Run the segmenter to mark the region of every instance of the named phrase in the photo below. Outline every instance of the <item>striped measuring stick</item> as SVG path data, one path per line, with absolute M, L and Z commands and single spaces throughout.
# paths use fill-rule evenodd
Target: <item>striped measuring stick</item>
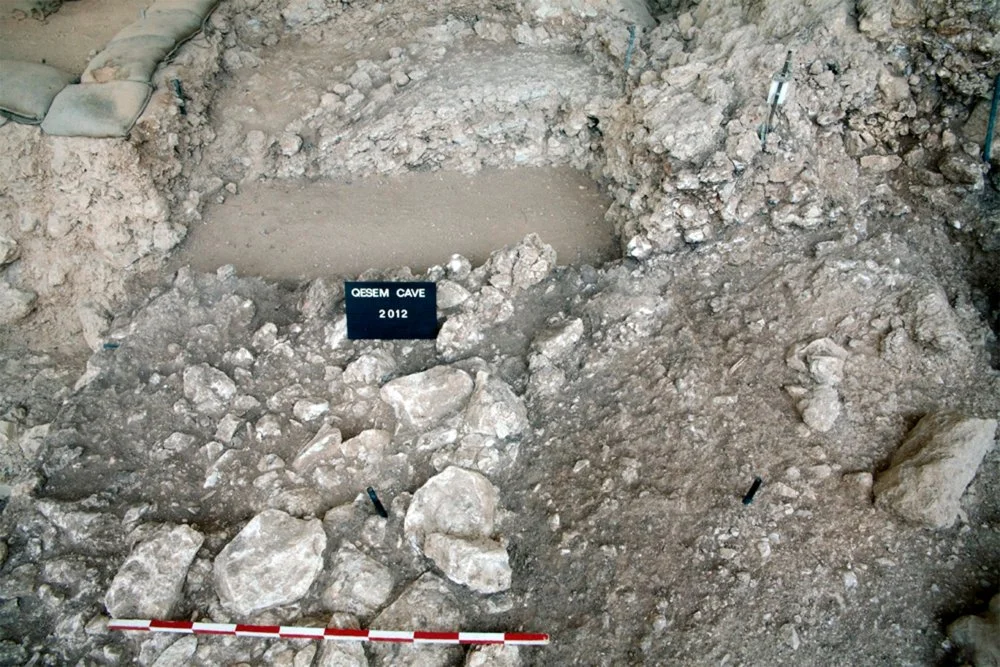
M 546 645 L 550 642 L 548 634 L 532 633 L 511 633 L 412 631 L 401 631 L 350 629 L 214 623 L 183 621 L 111 619 L 108 624 L 108 630 L 158 632 L 188 634 L 219 635 L 268 638 L 299 639 L 426 644 L 478 645 L 487 644 L 520 645 Z

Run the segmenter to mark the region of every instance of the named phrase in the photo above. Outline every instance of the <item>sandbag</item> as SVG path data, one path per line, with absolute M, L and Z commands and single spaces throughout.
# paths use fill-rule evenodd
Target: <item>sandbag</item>
M 157 0 L 149 7 L 149 11 L 161 11 L 184 10 L 189 11 L 203 18 L 207 17 L 217 5 L 220 0 Z
M 110 137 L 125 137 L 145 107 L 153 89 L 149 84 L 132 81 L 112 81 L 114 82 L 69 85 L 54 99 L 41 128 L 48 134 L 60 136 Z
M 148 82 L 159 63 L 175 48 L 175 41 L 168 37 L 149 35 L 115 40 L 109 43 L 104 50 L 92 59 L 81 77 L 83 83 L 100 83 L 118 80 L 126 80 Z
M 56 95 L 68 85 L 76 80 L 75 76 L 47 65 L 11 60 L 0 60 L 0 110 L 14 120 L 27 123 L 38 123 L 43 119 Z
M 184 42 L 201 28 L 204 18 L 193 12 L 179 9 L 164 11 L 147 11 L 143 17 L 123 29 L 113 37 L 112 42 L 142 36 L 154 36 L 167 37 L 178 43 Z

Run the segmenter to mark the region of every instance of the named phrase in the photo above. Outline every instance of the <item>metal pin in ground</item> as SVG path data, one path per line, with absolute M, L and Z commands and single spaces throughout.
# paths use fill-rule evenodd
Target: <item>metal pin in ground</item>
M 366 491 L 375 508 L 377 513 L 383 518 L 388 518 L 388 513 L 387 511 L 379 499 L 373 487 L 368 487 Z

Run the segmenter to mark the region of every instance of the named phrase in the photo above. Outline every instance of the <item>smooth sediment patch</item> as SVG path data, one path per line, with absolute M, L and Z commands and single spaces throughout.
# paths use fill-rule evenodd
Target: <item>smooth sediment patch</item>
M 249 185 L 223 203 L 207 205 L 202 222 L 193 226 L 171 264 L 210 271 L 232 263 L 240 273 L 280 280 L 295 280 L 334 275 L 355 275 L 372 268 L 381 269 L 408 266 L 416 272 L 447 261 L 452 253 L 460 253 L 476 263 L 484 262 L 491 251 L 516 242 L 532 231 L 557 249 L 560 264 L 599 264 L 616 256 L 618 249 L 604 215 L 610 202 L 600 187 L 583 173 L 569 168 L 525 168 L 508 170 L 486 170 L 470 175 L 454 172 L 409 173 L 398 177 L 365 179 L 349 183 L 323 182 L 268 182 Z

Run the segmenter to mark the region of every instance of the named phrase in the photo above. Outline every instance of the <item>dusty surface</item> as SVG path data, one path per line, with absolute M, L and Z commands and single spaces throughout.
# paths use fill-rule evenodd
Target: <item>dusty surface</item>
M 20 19 L 12 17 L 0 17 L 0 58 L 45 63 L 70 73 L 81 73 L 94 54 L 102 49 L 118 31 L 136 20 L 142 11 L 152 4 L 152 0 L 115 0 L 111 2 L 96 0 L 73 0 L 62 5 L 56 13 L 50 15 L 43 21 L 30 18 Z
M 455 251 L 479 265 L 486 260 L 489 250 L 517 242 L 531 231 L 541 234 L 568 263 L 599 265 L 615 253 L 610 227 L 603 219 L 608 202 L 593 181 L 570 169 L 536 169 L 485 171 L 470 176 L 454 172 L 415 173 L 397 177 L 363 180 L 348 184 L 282 182 L 251 185 L 222 203 L 205 206 L 204 222 L 193 225 L 171 263 L 210 272 L 231 263 L 241 275 L 255 275 L 278 280 L 300 280 L 339 275 L 357 275 L 368 269 L 389 269 L 406 265 L 419 272 L 446 261 Z
M 0 521 L 0 662 L 41 664 L 482 664 L 483 655 L 461 649 L 355 647 L 351 655 L 302 643 L 110 634 L 106 618 L 130 604 L 204 621 L 549 632 L 553 644 L 491 659 L 495 664 L 950 665 L 969 657 L 945 635 L 952 620 L 982 613 L 1000 585 L 1000 454 L 993 446 L 962 496 L 954 525 L 937 531 L 912 525 L 872 502 L 872 485 L 921 416 L 947 410 L 989 420 L 1000 414 L 997 170 L 978 158 L 999 47 L 996 2 L 894 3 L 652 3 L 564 0 L 425 3 L 244 0 L 223 4 L 162 73 L 151 105 L 127 142 L 58 141 L 10 124 L 0 128 L 2 279 L 35 310 L 4 327 L 0 435 L 6 502 Z M 348 341 L 340 278 L 274 282 L 250 275 L 273 268 L 278 243 L 236 272 L 172 271 L 175 249 L 192 227 L 192 244 L 238 206 L 252 212 L 312 198 L 296 184 L 351 193 L 365 177 L 402 180 L 415 193 L 511 167 L 574 169 L 602 187 L 618 253 L 598 266 L 579 264 L 533 237 L 503 251 L 485 244 L 453 258 L 461 239 L 447 240 L 424 262 L 409 256 L 354 268 L 367 279 L 437 281 L 440 331 L 436 341 Z M 405 521 L 434 476 L 454 465 L 484 475 L 497 500 L 470 547 L 443 527 L 431 546 L 414 543 Z M 238 584 L 275 555 L 240 531 L 280 515 L 290 537 L 285 564 L 310 573 L 295 594 Z M 148 590 L 131 568 L 173 531 L 187 534 L 194 560 L 162 571 L 170 595 Z M 388 384 L 426 371 L 458 382 L 421 389 L 432 398 L 415 421 Z M 792 87 L 762 150 L 767 86 L 792 49 Z M 517 210 L 542 197 L 520 169 L 502 175 Z M 510 583 L 448 559 L 466 552 L 510 567 Z M 377 487 L 390 516 L 380 519 L 363 492 Z M 373 215 L 390 207 L 371 197 L 350 207 Z M 764 482 L 752 505 L 740 501 L 756 475 Z M 184 115 L 165 80 L 184 82 Z M 94 353 L 63 358 L 84 339 Z M 257 559 L 243 570 L 233 552 Z

